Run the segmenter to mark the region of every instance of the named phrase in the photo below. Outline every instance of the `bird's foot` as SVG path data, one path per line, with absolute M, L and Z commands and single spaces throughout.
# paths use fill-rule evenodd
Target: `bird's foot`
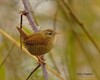
M 41 63 L 46 64 L 45 62 L 46 58 L 45 60 L 43 56 L 37 56 L 38 60 L 38 63 L 41 64 Z

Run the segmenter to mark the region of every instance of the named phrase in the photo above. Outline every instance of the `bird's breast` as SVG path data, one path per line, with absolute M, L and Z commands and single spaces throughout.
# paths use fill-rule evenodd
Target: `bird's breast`
M 33 55 L 41 55 L 47 53 L 53 48 L 53 44 L 52 41 L 43 41 L 42 43 L 30 42 L 34 44 L 33 45 L 31 44 L 32 45 L 28 44 L 25 44 L 25 46 L 29 52 Z

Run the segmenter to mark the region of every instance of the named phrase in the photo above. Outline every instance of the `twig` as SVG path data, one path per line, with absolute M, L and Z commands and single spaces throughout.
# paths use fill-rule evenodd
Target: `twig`
M 26 15 L 26 16 L 31 26 L 35 32 L 36 32 L 40 31 L 35 27 L 37 26 L 34 21 L 34 20 L 30 11 L 31 11 L 31 9 L 30 5 L 29 0 L 22 0 L 25 10 L 25 12 L 29 13 L 27 14 Z
M 20 28 L 22 29 L 23 18 L 23 14 L 21 14 L 20 21 Z M 21 37 L 22 37 L 20 33 L 20 47 L 22 51 L 22 41 Z
M 27 78 L 26 80 L 28 80 L 33 73 L 41 66 L 39 63 L 38 65 L 30 74 Z
M 30 5 L 29 0 L 22 0 L 25 10 L 25 12 L 29 12 L 26 14 L 26 16 L 31 26 L 35 32 L 36 32 L 40 31 L 37 29 L 37 25 L 36 25 L 34 20 L 30 11 L 31 11 L 31 9 Z M 43 63 L 41 63 L 41 67 L 43 72 L 44 78 L 46 80 L 48 80 L 48 77 L 45 64 Z
M 46 80 L 48 80 L 48 75 L 46 69 L 46 64 L 42 63 L 41 66 L 42 72 L 43 70 L 44 78 Z

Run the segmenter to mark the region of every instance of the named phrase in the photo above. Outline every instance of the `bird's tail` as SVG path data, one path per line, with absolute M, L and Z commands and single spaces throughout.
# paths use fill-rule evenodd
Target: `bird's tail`
M 17 27 L 18 30 L 23 40 L 25 40 L 29 37 L 28 36 L 21 28 Z

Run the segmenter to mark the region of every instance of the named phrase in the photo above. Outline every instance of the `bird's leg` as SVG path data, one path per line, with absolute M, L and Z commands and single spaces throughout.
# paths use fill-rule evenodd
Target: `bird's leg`
M 44 55 L 39 55 L 41 56 L 36 56 L 38 59 L 39 64 L 44 63 L 45 65 L 45 60 L 43 56 Z

